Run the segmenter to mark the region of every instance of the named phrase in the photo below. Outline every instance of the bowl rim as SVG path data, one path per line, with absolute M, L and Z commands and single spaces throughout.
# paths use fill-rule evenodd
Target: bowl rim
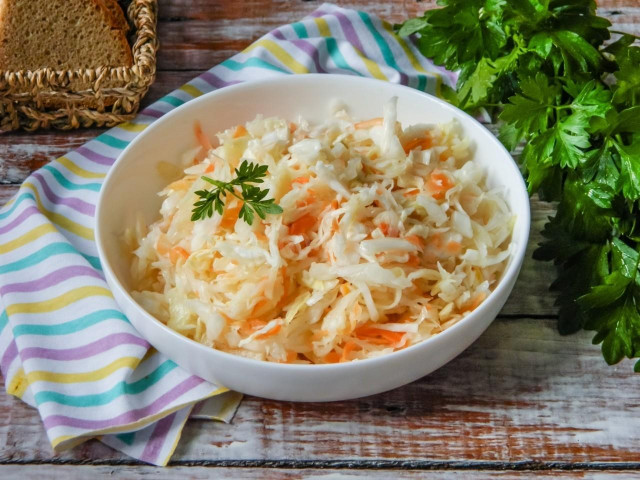
M 225 360 L 237 362 L 251 368 L 262 368 L 293 372 L 304 372 L 308 374 L 319 374 L 336 370 L 351 370 L 372 367 L 391 360 L 399 360 L 431 345 L 444 341 L 481 316 L 489 308 L 490 300 L 499 298 L 514 283 L 519 273 L 529 240 L 531 216 L 528 190 L 515 160 L 495 135 L 476 119 L 462 110 L 431 94 L 403 85 L 367 77 L 361 77 L 352 75 L 311 73 L 302 75 L 289 75 L 248 81 L 214 90 L 191 100 L 175 108 L 156 120 L 136 136 L 118 156 L 104 179 L 95 213 L 95 237 L 98 254 L 106 278 L 110 278 L 117 288 L 138 310 L 146 321 L 153 322 L 176 340 L 186 346 L 198 349 L 206 355 L 221 355 Z M 517 226 L 521 231 L 522 240 L 510 254 L 511 260 L 494 289 L 478 307 L 455 324 L 443 331 L 406 348 L 372 358 L 328 364 L 296 364 L 280 363 L 254 359 L 215 349 L 184 336 L 166 325 L 142 307 L 122 284 L 109 264 L 102 240 L 103 232 L 101 219 L 107 209 L 104 198 L 107 187 L 123 164 L 123 160 L 138 143 L 144 142 L 146 137 L 158 127 L 171 122 L 174 117 L 202 102 L 207 102 L 214 98 L 234 92 L 265 86 L 279 86 L 291 82 L 295 83 L 314 82 L 320 80 L 376 84 L 402 90 L 406 89 L 411 94 L 421 96 L 451 112 L 454 117 L 461 117 L 471 121 L 486 137 L 518 173 L 516 185 L 510 185 L 524 200 L 523 212 L 513 212 L 517 218 L 512 232 L 512 236 Z

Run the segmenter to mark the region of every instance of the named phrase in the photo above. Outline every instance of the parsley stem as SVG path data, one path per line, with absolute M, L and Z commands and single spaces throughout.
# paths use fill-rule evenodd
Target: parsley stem
M 194 203 L 191 220 L 195 221 L 212 216 L 214 211 L 223 216 L 226 194 L 229 193 L 243 203 L 237 215 L 251 226 L 255 214 L 263 219 L 269 214 L 279 214 L 283 212 L 282 208 L 275 203 L 274 199 L 264 199 L 270 190 L 262 189 L 255 185 L 263 182 L 262 178 L 266 176 L 268 167 L 264 165 L 256 164 L 243 160 L 239 168 L 235 169 L 236 177 L 228 182 L 213 179 L 206 176 L 200 178 L 216 187 L 209 190 L 199 190 L 194 193 L 200 198 Z M 235 190 L 236 185 L 242 189 L 239 195 Z
M 243 202 L 246 202 L 246 200 L 242 197 L 238 195 L 235 193 L 235 189 L 231 190 L 228 190 L 228 192 L 232 194 L 235 197 Z

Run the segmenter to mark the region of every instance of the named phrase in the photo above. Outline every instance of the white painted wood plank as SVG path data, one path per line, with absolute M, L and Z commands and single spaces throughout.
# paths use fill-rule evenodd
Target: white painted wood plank
M 325 404 L 278 402 L 249 397 L 245 399 L 231 425 L 200 421 L 188 421 L 173 460 L 184 462 L 242 460 L 330 461 L 342 460 L 472 461 L 495 462 L 638 462 L 637 447 L 640 442 L 640 430 L 634 427 L 640 403 L 640 392 L 629 361 L 614 367 L 606 366 L 597 347 L 590 345 L 588 332 L 566 337 L 559 336 L 551 320 L 497 320 L 478 341 L 458 358 L 434 373 L 414 383 L 384 394 L 357 400 Z M 125 458 L 95 441 L 53 457 L 36 413 L 3 394 L 0 399 L 0 461 L 43 461 L 49 458 L 65 461 L 91 460 L 112 461 Z
M 460 470 L 401 470 L 343 469 L 293 468 L 289 469 L 269 468 L 244 468 L 224 467 L 178 466 L 163 468 L 140 466 L 115 466 L 38 465 L 18 466 L 0 466 L 0 477 L 4 479 L 37 480 L 44 478 L 65 478 L 69 480 L 102 479 L 149 479 L 160 480 L 180 478 L 199 479 L 269 480 L 284 479 L 309 480 L 396 479 L 401 480 L 427 478 L 431 480 L 477 480 L 491 478 L 506 480 L 533 478 L 577 478 L 591 480 L 601 480 L 611 478 L 631 479 L 640 477 L 636 472 L 622 471 L 610 471 L 604 472 L 579 470 L 575 471 L 566 471 L 554 470 L 538 471 Z

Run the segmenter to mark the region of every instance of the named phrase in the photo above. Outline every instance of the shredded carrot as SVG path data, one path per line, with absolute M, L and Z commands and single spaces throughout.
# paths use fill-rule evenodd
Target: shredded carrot
M 283 266 L 280 270 L 281 275 L 282 277 L 283 293 L 280 301 L 277 306 L 277 308 L 281 308 L 286 300 L 288 296 L 290 286 L 289 285 L 289 279 L 287 275 L 287 267 Z
M 287 351 L 285 363 L 291 363 L 296 360 L 297 360 L 298 356 L 298 353 L 294 351 Z
M 348 360 L 349 356 L 353 350 L 358 349 L 359 349 L 359 347 L 356 343 L 352 341 L 349 341 L 344 344 L 342 355 L 341 354 L 339 362 L 344 362 Z
M 203 148 L 207 152 L 213 148 L 213 147 L 209 139 L 203 132 L 200 123 L 196 121 L 194 127 L 194 131 L 196 138 L 198 142 Z
M 439 170 L 432 171 L 427 184 L 429 189 L 432 193 L 433 198 L 438 199 L 443 199 L 447 191 L 454 186 L 447 174 Z
M 294 183 L 305 184 L 309 182 L 309 177 L 305 176 L 300 176 L 293 180 L 292 183 Z
M 363 337 L 362 339 L 373 345 L 384 345 L 391 346 L 395 348 L 397 344 L 397 342 L 392 342 L 385 338 L 379 337 Z
M 245 338 L 252 334 L 253 332 L 245 325 L 239 325 L 237 329 L 238 334 L 244 338 Z
M 434 233 L 429 239 L 428 244 L 436 248 L 441 248 L 442 244 L 442 237 L 440 233 Z
M 455 254 L 459 253 L 461 250 L 462 246 L 459 242 L 453 241 L 449 241 L 446 246 L 446 250 L 450 253 Z
M 344 283 L 342 284 L 341 284 L 339 288 L 340 292 L 343 296 L 346 296 L 350 291 L 351 290 L 348 284 Z
M 246 325 L 249 329 L 252 332 L 256 331 L 266 326 L 267 322 L 261 319 L 254 318 L 246 321 Z
M 413 150 L 419 147 L 422 150 L 430 149 L 433 143 L 431 137 L 427 135 L 426 137 L 420 137 L 409 140 L 403 147 L 406 154 L 409 154 Z
M 446 151 L 441 152 L 439 156 L 439 161 L 443 162 L 448 160 L 448 159 L 451 155 L 449 151 L 448 150 L 444 150 Z
M 419 189 L 414 189 L 407 191 L 404 193 L 403 194 L 404 197 L 416 196 L 420 191 Z
M 252 310 L 252 314 L 254 314 L 254 315 L 259 311 L 265 306 L 268 305 L 269 301 L 265 298 L 262 298 L 255 304 Z
M 365 325 L 355 330 L 356 336 L 371 343 L 376 343 L 377 338 L 384 344 L 394 345 L 400 343 L 404 336 L 405 332 L 395 332 Z
M 467 302 L 463 308 L 462 312 L 469 312 L 474 310 L 483 302 L 486 297 L 487 296 L 483 293 L 478 293 L 471 299 Z
M 333 210 L 335 210 L 339 208 L 339 203 L 335 198 L 331 203 L 330 205 Z
M 375 126 L 381 126 L 383 123 L 383 118 L 381 117 L 376 117 L 378 118 L 374 118 L 367 120 L 355 123 L 354 126 L 355 129 L 366 129 L 371 128 Z
M 423 263 L 433 269 L 436 269 L 437 267 L 436 265 L 438 261 L 438 258 L 433 252 L 429 251 L 425 251 L 422 258 L 423 258 Z
M 244 125 L 238 125 L 235 130 L 233 134 L 232 138 L 237 139 L 245 136 L 248 135 L 248 132 Z
M 173 182 L 166 187 L 166 189 L 176 190 L 177 191 L 182 190 L 186 190 L 191 186 L 192 182 L 190 179 L 186 178 L 182 178 Z
M 316 221 L 316 217 L 312 215 L 308 214 L 298 219 L 289 225 L 289 235 L 302 235 L 306 233 L 315 225 Z
M 236 323 L 237 321 L 238 320 L 234 319 L 231 317 L 222 312 L 218 312 L 225 320 L 225 321 L 227 324 Z
M 210 164 L 206 167 L 205 172 L 205 173 L 209 173 L 213 172 L 215 168 L 214 164 Z
M 409 241 L 409 242 L 417 247 L 421 250 L 424 248 L 424 243 L 422 239 L 417 235 L 407 235 L 409 236 L 405 236 L 405 240 Z
M 256 339 L 264 339 L 277 334 L 281 329 L 282 328 L 282 324 L 277 324 L 266 332 L 256 336 Z
M 417 255 L 411 254 L 410 253 L 408 261 L 405 263 L 410 266 L 416 267 L 420 266 L 421 262 L 419 257 Z
M 221 228 L 229 229 L 234 227 L 238 217 L 239 212 L 243 205 L 239 202 L 237 202 L 232 206 L 230 205 L 225 208 L 220 224 Z
M 169 258 L 171 262 L 171 263 L 176 264 L 180 258 L 182 258 L 186 260 L 189 256 L 189 253 L 183 248 L 179 246 L 176 246 L 171 249 L 169 253 Z
M 409 323 L 413 321 L 414 321 L 410 313 L 405 313 L 405 314 L 401 316 L 401 318 L 397 320 L 397 323 Z
M 378 227 L 380 229 L 384 236 L 393 237 L 397 237 L 399 233 L 397 229 L 397 228 L 389 226 L 390 225 L 385 222 L 381 222 Z
M 297 125 L 292 122 L 290 122 L 289 125 L 289 130 L 292 135 L 297 129 Z
M 341 358 L 340 354 L 339 354 L 334 350 L 333 350 L 327 354 L 324 358 L 324 362 L 327 363 L 336 363 L 340 362 Z

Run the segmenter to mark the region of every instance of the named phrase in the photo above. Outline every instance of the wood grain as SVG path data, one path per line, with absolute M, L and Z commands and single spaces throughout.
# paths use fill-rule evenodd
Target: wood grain
M 302 18 L 320 6 L 322 2 L 309 2 L 286 0 L 274 0 L 270 2 L 259 0 L 252 0 L 240 2 L 219 2 L 216 8 L 209 8 L 210 2 L 202 1 L 191 2 L 185 0 L 176 2 L 171 1 L 165 10 L 160 6 L 161 15 L 158 30 L 163 52 L 158 63 L 160 69 L 189 69 L 196 65 L 215 65 L 249 45 L 253 41 L 275 28 L 292 20 Z M 417 14 L 435 2 L 373 2 L 363 0 L 352 2 L 335 2 L 348 7 L 364 9 L 391 21 L 397 21 Z M 247 18 L 247 11 L 251 11 L 251 17 Z
M 160 17 L 159 30 L 161 48 L 158 59 L 159 70 L 156 82 L 143 102 L 143 108 L 172 90 L 182 85 L 202 71 L 223 61 L 247 46 L 256 39 L 276 27 L 303 17 L 319 6 L 322 2 L 294 0 L 251 0 L 244 2 L 215 2 L 211 0 L 160 0 Z M 65 133 L 56 132 L 16 133 L 0 135 L 0 183 L 20 183 L 31 171 L 77 147 L 98 134 L 101 130 L 96 129 Z M 372 2 L 368 0 L 335 2 L 346 7 L 363 9 L 396 23 L 435 5 L 433 0 L 421 2 L 405 0 L 393 2 Z M 640 7 L 637 0 L 607 0 L 599 2 L 601 14 L 608 17 L 617 29 L 640 34 Z
M 175 9 L 166 9 L 162 15 L 158 28 L 162 52 L 158 59 L 158 68 L 164 70 L 175 70 L 209 68 L 225 60 L 271 30 L 294 19 L 302 18 L 321 5 L 321 2 L 312 2 L 280 0 L 265 2 L 261 0 L 253 0 L 242 2 L 220 2 L 220 8 L 210 9 L 192 7 L 188 0 L 180 2 L 171 2 Z M 362 0 L 356 1 L 334 2 L 340 5 L 362 9 L 386 19 L 391 22 L 400 22 L 404 19 L 420 14 L 426 9 L 433 6 L 435 2 L 373 2 Z M 601 6 L 600 14 L 609 18 L 616 29 L 635 34 L 640 33 L 640 8 L 635 0 L 613 2 L 598 2 Z M 175 3 L 190 4 L 189 8 L 179 6 Z M 252 11 L 252 17 L 246 18 L 246 11 Z M 178 15 L 179 10 L 183 12 L 182 16 Z
M 485 470 L 479 471 L 452 469 L 448 470 L 377 470 L 369 469 L 293 468 L 289 469 L 265 467 L 255 468 L 241 468 L 210 466 L 175 466 L 167 468 L 140 466 L 128 466 L 120 467 L 106 466 L 34 465 L 25 466 L 9 465 L 0 467 L 0 477 L 8 479 L 17 478 L 26 480 L 48 478 L 66 478 L 70 480 L 92 478 L 97 480 L 118 478 L 163 480 L 183 477 L 194 479 L 273 480 L 277 479 L 316 480 L 348 480 L 357 478 L 376 479 L 417 479 L 426 477 L 432 480 L 475 480 L 491 478 L 497 478 L 501 480 L 516 480 L 532 477 L 532 471 L 515 471 Z M 595 471 L 590 472 L 558 470 L 535 471 L 535 478 L 577 478 L 591 480 L 610 478 L 628 479 L 637 477 L 627 470 L 601 472 Z
M 474 345 L 446 366 L 417 382 L 384 394 L 358 400 L 325 404 L 299 404 L 246 398 L 231 426 L 203 421 L 189 421 L 169 469 L 144 466 L 94 440 L 64 453 L 53 454 L 36 411 L 9 395 L 0 395 L 0 478 L 234 478 L 242 479 L 309 478 L 330 480 L 347 478 L 501 478 L 508 479 L 559 476 L 570 478 L 638 478 L 640 433 L 634 423 L 640 407 L 640 391 L 630 361 L 608 368 L 597 347 L 591 345 L 589 331 L 562 338 L 555 329 L 554 296 L 546 291 L 547 282 L 554 277 L 553 266 L 533 261 L 529 255 L 540 239 L 540 229 L 553 206 L 532 200 L 533 223 L 528 255 L 518 282 L 499 318 Z M 285 0 L 247 0 L 240 2 L 217 0 L 160 0 L 160 42 L 158 79 L 143 102 L 145 106 L 235 53 L 275 27 L 299 19 L 321 5 L 321 1 Z M 0 206 L 17 192 L 18 185 L 34 170 L 99 134 L 100 130 L 0 135 Z M 435 0 L 337 0 L 340 6 L 362 9 L 396 23 L 434 6 Z M 615 28 L 640 35 L 640 5 L 637 0 L 599 0 L 600 13 L 612 20 Z
M 638 466 L 637 446 L 640 439 L 640 432 L 631 421 L 640 403 L 640 394 L 628 362 L 612 368 L 605 366 L 597 347 L 589 345 L 589 332 L 567 337 L 558 336 L 553 321 L 533 319 L 498 319 L 476 343 L 456 359 L 431 375 L 411 384 L 384 394 L 357 400 L 325 404 L 278 402 L 249 397 L 245 398 L 231 426 L 202 421 L 188 421 L 173 460 L 175 465 L 206 463 L 223 466 L 227 461 L 235 465 L 263 466 L 269 464 L 291 468 L 298 464 L 318 462 L 328 467 L 361 462 L 383 468 L 398 466 L 421 468 L 454 468 L 462 463 L 467 468 L 504 468 L 509 465 L 532 469 L 573 468 L 602 468 L 602 464 L 614 462 Z M 0 463 L 53 462 L 75 464 L 89 460 L 108 465 L 135 462 L 97 442 L 90 442 L 70 451 L 52 455 L 38 416 L 18 400 L 3 394 L 0 398 L 0 411 L 7 413 L 0 418 Z
M 242 2 L 213 2 L 209 0 L 159 0 L 159 20 L 165 21 L 205 20 L 212 21 L 223 19 L 242 21 L 256 18 L 256 23 L 265 22 L 271 22 L 280 24 L 301 18 L 321 5 L 324 0 L 246 0 Z M 409 17 L 419 15 L 425 10 L 436 7 L 436 0 L 402 0 L 382 1 L 360 0 L 334 0 L 330 3 L 343 7 L 363 10 L 377 15 L 391 22 L 400 22 Z M 638 5 L 637 0 L 596 0 L 602 15 L 624 15 Z M 281 21 L 277 23 L 276 19 Z

